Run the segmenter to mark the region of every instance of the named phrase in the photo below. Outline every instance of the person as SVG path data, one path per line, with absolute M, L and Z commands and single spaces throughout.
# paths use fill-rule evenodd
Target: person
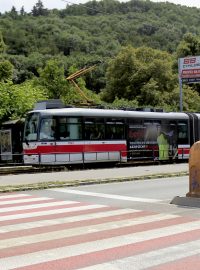
M 157 141 L 159 149 L 159 160 L 168 160 L 169 158 L 169 144 L 166 136 L 163 131 L 160 131 L 159 134 L 158 138 L 157 136 Z
M 102 134 L 100 130 L 95 129 L 93 133 L 91 134 L 90 139 L 94 139 L 93 140 L 97 139 L 101 139 L 102 138 Z
M 54 138 L 54 133 L 52 129 L 49 125 L 44 125 L 41 130 L 40 135 L 40 139 L 48 139 L 53 140 Z
M 60 137 L 61 140 L 66 140 L 70 139 L 70 132 L 68 131 L 66 131 L 62 133 Z

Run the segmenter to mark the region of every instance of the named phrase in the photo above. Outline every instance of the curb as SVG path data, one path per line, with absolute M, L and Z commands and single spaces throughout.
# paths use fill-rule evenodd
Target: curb
M 64 181 L 60 181 L 42 182 L 30 184 L 18 185 L 14 185 L 0 186 L 0 193 L 10 192 L 19 191 L 24 191 L 37 190 L 54 188 L 65 187 L 72 187 L 85 185 L 102 184 L 118 182 L 135 181 L 142 180 L 157 179 L 171 177 L 179 177 L 188 175 L 188 172 L 181 172 L 177 173 L 170 173 L 158 174 L 148 175 L 133 177 L 114 178 L 100 179 L 90 179 L 82 180 Z
M 198 197 L 181 197 L 178 196 L 174 197 L 170 203 L 170 204 L 174 204 L 179 206 L 183 206 L 184 208 L 184 206 L 191 207 L 200 208 L 200 198 Z

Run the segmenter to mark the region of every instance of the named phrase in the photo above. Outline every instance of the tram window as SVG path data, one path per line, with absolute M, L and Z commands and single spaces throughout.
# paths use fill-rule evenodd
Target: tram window
M 32 113 L 34 114 L 29 114 L 27 117 L 25 124 L 24 132 L 24 136 L 25 140 L 29 141 L 33 141 L 37 140 L 37 136 L 39 120 L 39 114 L 37 113 Z
M 187 123 L 183 123 L 179 122 L 178 125 L 178 142 L 183 144 L 187 144 L 188 142 L 188 127 Z
M 134 119 L 130 118 L 129 120 L 128 118 L 128 123 L 131 125 L 142 125 L 143 124 L 143 120 L 139 119 Z
M 88 140 L 100 140 L 105 139 L 105 128 L 104 119 L 100 118 L 98 119 L 89 118 L 85 119 L 85 139 Z
M 66 117 L 62 116 L 64 117 L 58 117 L 57 122 L 58 127 L 57 128 L 58 133 L 57 135 L 60 141 L 61 140 L 77 140 L 82 139 L 82 127 L 81 120 L 80 118 L 72 117 Z
M 170 122 L 169 129 L 169 135 L 173 141 L 177 141 L 177 124 L 173 122 Z
M 116 123 L 116 139 L 124 139 L 125 138 L 124 133 L 124 126 L 125 125 Z
M 124 131 L 124 125 L 123 121 L 122 121 L 115 119 L 108 119 L 106 123 L 106 139 L 123 139 L 125 138 Z
M 144 141 L 147 143 L 155 143 L 157 142 L 158 130 L 158 126 L 160 126 L 160 122 L 158 121 L 145 121 L 144 124 L 145 132 L 144 137 Z
M 138 125 L 136 124 L 134 125 L 129 125 L 128 139 L 136 142 L 144 142 L 145 134 L 146 127 L 142 125 Z
M 55 138 L 55 119 L 49 118 L 45 118 L 41 120 L 40 130 L 39 139 L 42 140 L 54 140 Z

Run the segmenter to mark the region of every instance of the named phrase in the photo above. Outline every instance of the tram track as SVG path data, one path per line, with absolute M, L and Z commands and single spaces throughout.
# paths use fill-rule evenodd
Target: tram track
M 157 161 L 147 160 L 146 161 L 142 160 L 143 161 L 133 161 L 125 163 L 120 163 L 114 164 L 110 163 L 82 164 L 61 166 L 61 165 L 57 166 L 53 165 L 54 166 L 41 166 L 21 165 L 8 165 L 8 164 L 0 166 L 0 175 L 18 174 L 31 173 L 31 174 L 55 172 L 68 171 L 78 171 L 82 170 L 99 169 L 107 169 L 128 167 L 149 166 L 155 165 L 156 166 L 161 166 L 165 164 L 170 164 L 174 163 L 176 164 L 181 163 L 179 162 L 161 162 Z M 187 163 L 182 161 L 180 162 L 183 163 Z

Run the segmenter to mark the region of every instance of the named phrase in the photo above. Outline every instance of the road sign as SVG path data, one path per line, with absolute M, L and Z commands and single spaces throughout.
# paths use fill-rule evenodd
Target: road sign
M 192 57 L 180 58 L 179 61 L 179 76 L 183 83 L 195 83 L 200 82 L 200 56 L 190 56 Z

